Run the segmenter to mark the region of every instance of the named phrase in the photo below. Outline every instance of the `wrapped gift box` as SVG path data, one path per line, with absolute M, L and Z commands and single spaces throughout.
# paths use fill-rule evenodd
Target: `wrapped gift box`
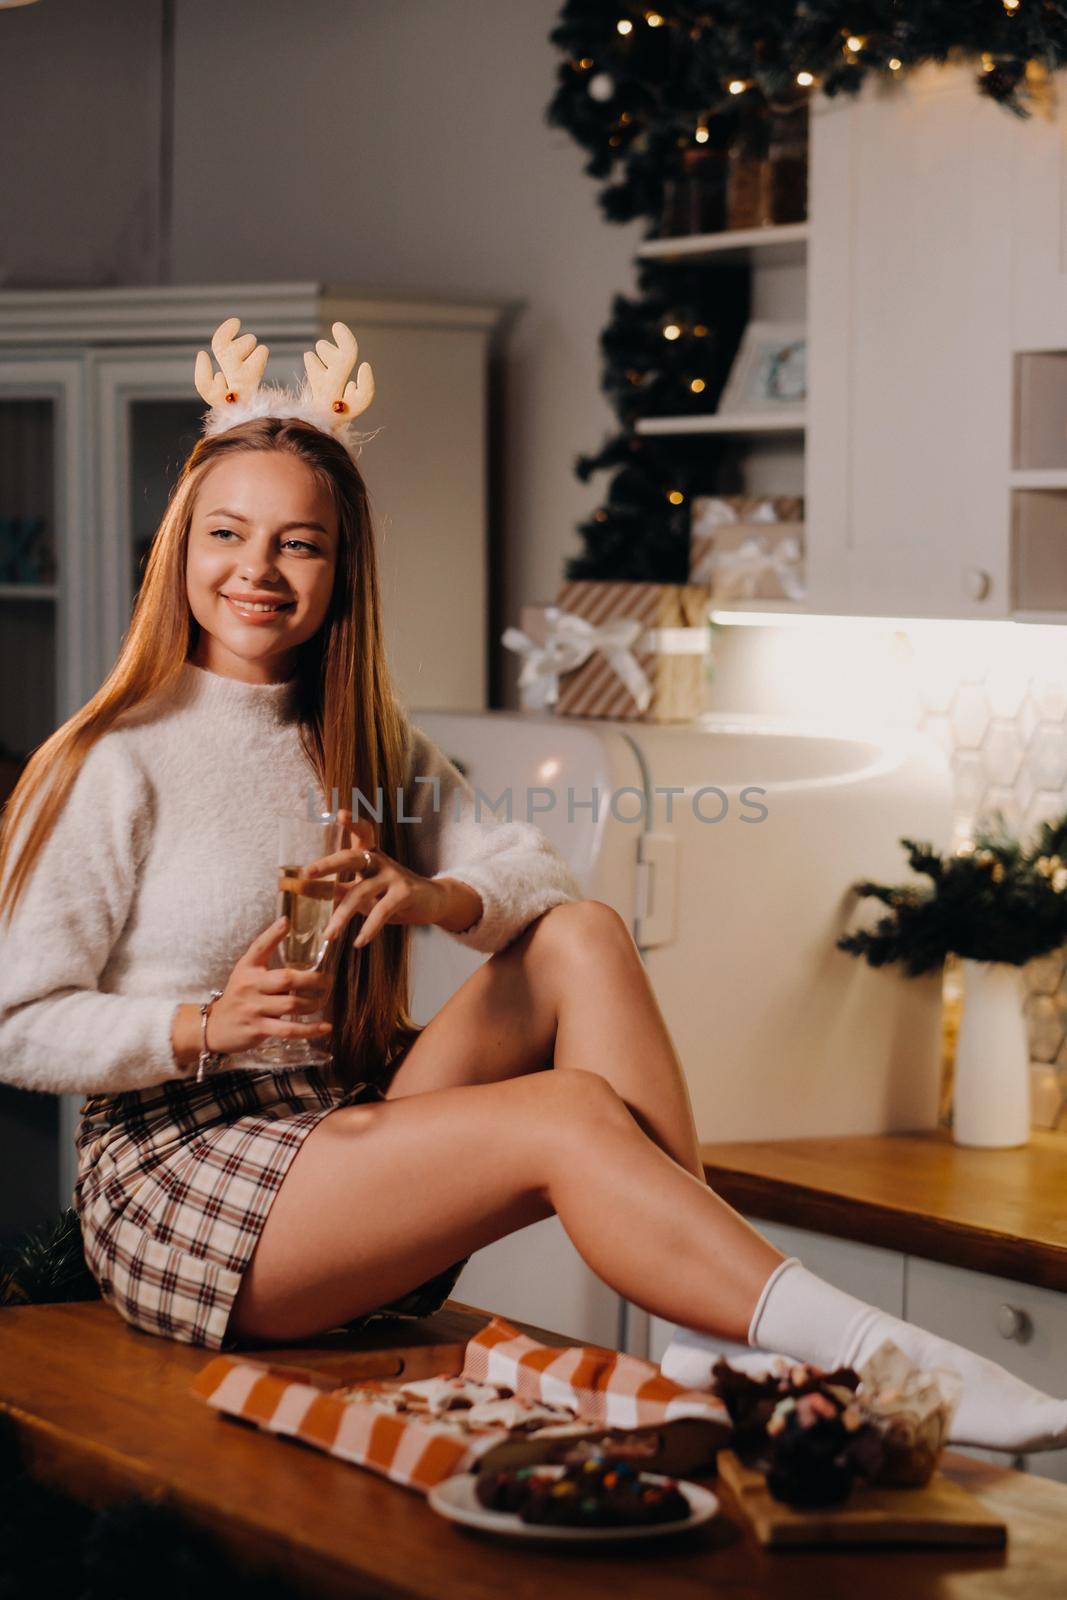
M 560 675 L 556 711 L 562 715 L 652 721 L 689 721 L 704 709 L 707 652 L 711 641 L 707 619 L 711 596 L 707 586 L 583 580 L 563 584 L 555 605 L 567 617 L 581 619 L 571 630 L 580 636 L 583 625 L 601 640 L 582 663 Z M 632 644 L 620 650 L 612 647 L 613 624 L 634 623 Z M 635 689 L 647 681 L 647 705 Z
M 693 500 L 690 539 L 689 581 L 708 586 L 715 601 L 737 599 L 802 600 L 804 593 L 804 503 L 801 497 L 766 496 L 758 497 L 699 497 Z

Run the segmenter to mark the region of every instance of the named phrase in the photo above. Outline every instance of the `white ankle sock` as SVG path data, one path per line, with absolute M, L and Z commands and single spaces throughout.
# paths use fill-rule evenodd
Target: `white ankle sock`
M 776 1351 L 827 1369 L 861 1365 L 886 1338 L 892 1340 L 915 1364 L 925 1369 L 941 1367 L 956 1371 L 963 1381 L 962 1395 L 948 1435 L 951 1442 L 1021 1452 L 1067 1446 L 1067 1401 L 1054 1399 L 1012 1375 L 999 1365 L 941 1337 L 866 1304 L 810 1273 L 795 1257 L 778 1265 L 763 1287 L 748 1330 L 749 1346 L 762 1353 L 768 1364 Z M 678 1329 L 661 1365 L 665 1375 L 695 1387 L 707 1387 L 711 1368 L 722 1348 L 721 1343 L 689 1329 Z M 755 1362 L 742 1360 L 736 1363 L 751 1372 L 760 1370 Z

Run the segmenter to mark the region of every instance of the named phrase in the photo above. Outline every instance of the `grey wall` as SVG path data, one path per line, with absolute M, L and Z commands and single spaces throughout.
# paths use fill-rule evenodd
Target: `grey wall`
M 159 260 L 161 29 L 164 0 L 41 0 L 38 4 L 0 11 L 0 287 L 33 287 L 152 282 Z
M 632 255 L 642 229 L 604 223 L 578 147 L 542 119 L 554 82 L 556 54 L 546 39 L 560 8 L 554 0 L 175 0 L 42 0 L 0 15 L 0 284 L 199 282 L 298 279 L 345 281 L 366 288 L 508 302 L 516 306 L 501 356 L 500 622 L 517 621 L 520 604 L 553 598 L 565 552 L 578 547 L 573 527 L 596 504 L 605 484 L 579 485 L 571 468 L 577 451 L 596 447 L 614 420 L 599 390 L 598 336 L 615 290 L 632 288 Z M 160 99 L 170 69 L 174 85 L 173 157 Z

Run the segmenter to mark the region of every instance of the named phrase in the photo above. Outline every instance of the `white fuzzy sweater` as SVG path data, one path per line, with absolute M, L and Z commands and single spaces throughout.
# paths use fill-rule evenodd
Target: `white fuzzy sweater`
M 173 1056 L 171 1029 L 176 1007 L 223 988 L 235 963 L 276 916 L 276 815 L 305 812 L 309 788 L 319 795 L 318 781 L 302 750 L 292 708 L 294 683 L 249 684 L 185 663 L 179 684 L 128 714 L 92 747 L 9 922 L 0 923 L 0 1082 L 50 1092 L 114 1093 L 184 1077 Z M 462 880 L 482 895 L 483 914 L 470 929 L 448 936 L 481 953 L 502 949 L 540 912 L 581 894 L 564 861 L 536 826 L 475 815 L 473 789 L 432 741 L 410 723 L 404 815 L 421 819 L 410 823 L 414 871 Z M 413 782 L 420 776 L 440 779 L 439 806 L 433 784 Z

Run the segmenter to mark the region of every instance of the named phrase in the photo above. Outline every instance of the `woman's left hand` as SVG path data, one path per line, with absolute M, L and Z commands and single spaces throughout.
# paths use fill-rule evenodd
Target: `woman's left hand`
M 482 916 L 482 898 L 476 891 L 458 880 L 446 878 L 430 879 L 411 871 L 374 846 L 373 824 L 363 819 L 353 821 L 351 811 L 342 809 L 336 815 L 352 842 L 337 852 L 314 861 L 305 868 L 301 876 L 312 877 L 334 872 L 355 874 L 349 880 L 336 884 L 336 903 L 325 936 L 336 940 L 352 917 L 361 914 L 365 920 L 353 943 L 357 948 L 366 945 L 388 923 L 440 925 L 451 931 L 464 931 Z

